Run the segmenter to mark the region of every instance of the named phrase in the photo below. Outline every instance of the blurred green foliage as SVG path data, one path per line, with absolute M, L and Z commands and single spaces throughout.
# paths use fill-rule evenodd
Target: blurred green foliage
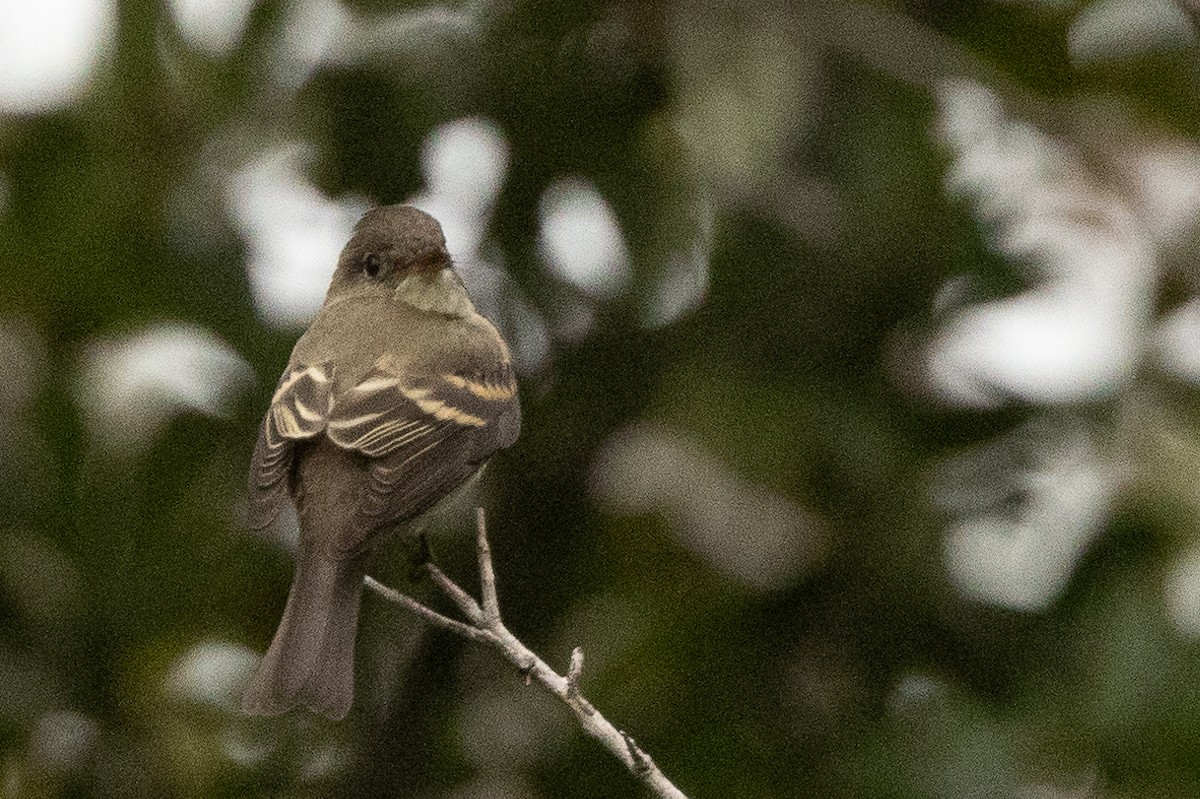
M 1187 797 L 1200 795 L 1200 648 L 1171 610 L 1173 578 L 1194 557 L 1200 441 L 1196 387 L 1149 364 L 1111 391 L 1076 401 L 961 405 L 938 397 L 923 372 L 924 349 L 943 321 L 946 281 L 967 275 L 969 303 L 1012 296 L 1037 283 L 1036 270 L 995 246 L 996 221 L 946 187 L 954 158 L 936 134 L 943 80 L 965 77 L 991 89 L 1012 114 L 1053 138 L 1120 194 L 1089 107 L 1115 108 L 1128 138 L 1165 136 L 1194 149 L 1200 132 L 1200 51 L 1194 43 L 1087 61 L 1073 49 L 1083 16 L 1112 3 L 915 0 L 908 2 L 466 2 L 444 6 L 365 0 L 341 5 L 346 34 L 308 64 L 285 35 L 316 2 L 256 2 L 232 51 L 213 54 L 182 33 L 166 5 L 117 3 L 113 43 L 81 100 L 54 112 L 0 116 L 0 612 L 0 795 L 26 797 L 267 796 L 622 797 L 638 792 L 633 779 L 503 662 L 367 598 L 355 712 L 340 726 L 297 714 L 273 721 L 239 717 L 231 697 L 277 622 L 291 574 L 286 550 L 239 525 L 244 475 L 259 415 L 299 330 L 274 326 L 256 305 L 246 266 L 248 244 L 227 195 L 230 176 L 264 150 L 297 140 L 312 147 L 307 177 L 329 197 L 398 203 L 423 189 L 422 146 L 439 126 L 467 116 L 487 119 L 506 139 L 509 165 L 479 253 L 505 273 L 494 311 L 511 339 L 543 325 L 549 351 L 523 362 L 524 437 L 492 463 L 484 490 L 509 628 L 559 667 L 577 643 L 588 651 L 583 690 L 692 797 Z M 946 573 L 953 508 L 935 498 L 955 458 L 1014 436 L 1037 454 L 1078 423 L 1121 465 L 1109 509 L 1076 552 L 1063 590 L 1025 610 L 972 597 Z M 172 412 L 161 426 L 135 410 L 119 420 L 137 447 L 114 447 L 88 369 L 119 373 L 104 344 L 175 322 L 209 331 L 249 365 L 217 404 Z M 624 289 L 600 299 L 560 278 L 537 245 L 543 194 L 556 180 L 584 178 L 611 205 L 629 253 L 632 275 Z M 1159 254 L 1153 323 L 1196 293 L 1191 233 Z M 436 554 L 465 585 L 474 580 L 465 506 L 440 519 Z M 436 603 L 428 586 L 410 583 L 401 541 L 374 568 L 381 578 Z M 661 293 L 678 268 L 698 295 L 682 314 L 662 310 Z M 1020 471 L 999 457 L 979 468 Z M 207 367 L 178 363 L 203 383 Z

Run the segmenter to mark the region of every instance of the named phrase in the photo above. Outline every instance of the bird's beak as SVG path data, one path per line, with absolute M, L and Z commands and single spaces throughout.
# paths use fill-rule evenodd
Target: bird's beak
M 451 265 L 451 260 L 449 254 L 444 245 L 438 245 L 420 254 L 413 262 L 413 271 L 422 274 L 432 274 Z

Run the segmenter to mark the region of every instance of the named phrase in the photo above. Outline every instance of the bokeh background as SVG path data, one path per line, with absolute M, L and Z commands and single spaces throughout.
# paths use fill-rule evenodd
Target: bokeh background
M 1152 798 L 1200 796 L 1200 12 L 1184 0 L 807 0 L 478 0 L 446 4 L 373 0 L 0 0 L 0 793 L 7 797 L 628 797 L 639 787 L 564 711 L 498 659 L 368 596 L 359 646 L 357 706 L 341 725 L 299 713 L 268 721 L 236 713 L 237 693 L 276 625 L 290 581 L 291 524 L 258 536 L 241 525 L 244 477 L 257 423 L 294 341 L 316 309 L 352 221 L 372 203 L 411 201 L 437 215 L 478 303 L 511 340 L 520 369 L 526 431 L 483 481 L 508 626 L 557 667 L 585 647 L 584 691 L 692 797 Z M 470 503 L 449 507 L 430 528 L 437 558 L 466 585 L 474 585 Z M 437 604 L 428 586 L 410 580 L 403 540 L 373 565 L 377 577 Z

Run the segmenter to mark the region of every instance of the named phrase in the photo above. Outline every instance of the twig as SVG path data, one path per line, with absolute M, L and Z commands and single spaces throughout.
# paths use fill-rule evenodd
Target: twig
M 486 519 L 484 509 L 480 507 L 476 509 L 477 531 L 477 553 L 480 575 L 483 618 L 485 624 L 500 623 L 500 616 L 498 596 L 495 583 L 495 577 L 486 530 Z
M 423 605 L 414 599 L 380 583 L 370 576 L 365 576 L 364 581 L 367 587 L 373 590 L 389 601 L 403 606 L 433 625 L 449 631 L 469 639 L 483 643 L 491 643 L 491 639 L 484 630 L 463 623 L 445 616 Z
M 479 606 L 469 594 L 462 589 L 447 576 L 433 562 L 425 563 L 425 568 L 431 577 L 444 594 L 458 605 L 461 612 L 469 619 L 476 629 L 484 629 L 482 611 Z
M 568 694 L 573 698 L 579 697 L 579 681 L 582 673 L 583 661 L 583 648 L 576 646 L 572 652 L 566 677 Z
M 583 650 L 577 646 L 573 651 L 566 676 L 558 674 L 510 632 L 502 622 L 495 584 L 495 576 L 488 543 L 484 510 L 477 510 L 477 548 L 480 574 L 482 605 L 444 574 L 435 564 L 429 563 L 425 567 L 439 589 L 454 602 L 471 623 L 467 624 L 445 616 L 369 577 L 365 578 L 366 585 L 388 601 L 401 605 L 433 625 L 457 634 L 469 640 L 489 645 L 496 649 L 526 677 L 527 684 L 534 680 L 569 707 L 585 733 L 598 741 L 625 765 L 628 770 L 657 796 L 666 799 L 687 799 L 686 795 L 675 786 L 628 734 L 612 725 L 580 692 L 579 685 L 583 667 Z

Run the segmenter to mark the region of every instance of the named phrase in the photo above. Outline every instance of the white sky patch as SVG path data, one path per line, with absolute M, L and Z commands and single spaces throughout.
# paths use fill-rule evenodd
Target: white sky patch
M 1200 384 L 1200 298 L 1194 298 L 1173 311 L 1160 323 L 1155 340 L 1160 364 L 1165 371 L 1189 382 Z
M 99 736 L 100 725 L 94 720 L 74 710 L 59 710 L 49 712 L 39 718 L 34 727 L 28 743 L 28 750 L 32 760 L 41 768 L 53 772 L 80 768 L 90 754 Z
M 168 322 L 152 325 L 137 332 L 91 342 L 84 353 L 80 384 L 80 403 L 100 447 L 116 453 L 135 453 L 150 445 L 161 428 L 177 413 L 189 411 L 211 416 L 225 414 L 238 391 L 252 379 L 252 369 L 233 349 L 211 332 L 192 323 Z
M 910 672 L 897 681 L 887 700 L 887 707 L 893 713 L 899 715 L 908 715 L 927 707 L 933 702 L 943 698 L 949 691 L 944 682 L 934 676 L 919 672 Z
M 495 204 L 500 195 L 509 166 L 509 147 L 506 137 L 494 123 L 485 118 L 467 117 L 444 124 L 434 129 L 423 142 L 421 161 L 425 190 L 405 202 L 430 213 L 441 225 L 453 260 L 480 312 L 497 324 L 512 348 L 518 371 L 524 374 L 534 373 L 547 363 L 550 353 L 550 338 L 546 321 L 521 295 L 513 281 L 493 259 L 496 253 L 488 248 L 485 240 Z
M 1116 470 L 1104 459 L 1087 431 L 1037 424 L 948 461 L 937 499 L 944 508 L 962 513 L 947 531 L 944 554 L 951 580 L 966 595 L 980 601 L 1024 611 L 1041 611 L 1062 594 L 1086 548 L 1108 521 L 1115 500 Z
M 960 313 L 940 331 L 929 359 L 929 375 L 940 392 L 954 403 L 985 408 L 999 403 L 1001 396 L 1013 396 L 1044 403 L 1067 403 L 1107 395 L 1129 380 L 1138 351 L 1127 325 L 1120 324 L 1122 311 L 1110 293 L 1097 286 L 1078 291 L 1050 285 L 1012 298 L 970 307 Z
M 423 50 L 433 47 L 454 47 L 457 42 L 472 39 L 481 33 L 483 22 L 487 16 L 488 3 L 475 1 L 466 3 L 417 5 L 392 12 L 354 17 L 351 28 L 341 40 L 336 50 L 330 53 L 330 60 L 343 65 L 377 59 L 382 55 L 417 55 Z
M 675 321 L 701 305 L 707 296 L 710 280 L 709 255 L 711 245 L 709 237 L 696 239 L 688 252 L 675 252 L 668 257 L 663 274 L 655 290 L 647 314 L 647 322 L 652 327 L 660 327 Z
M 592 493 L 612 512 L 626 514 L 661 512 L 668 520 L 675 539 L 719 571 L 753 589 L 764 592 L 789 586 L 817 562 L 827 548 L 827 534 L 820 518 L 773 491 L 743 479 L 684 434 L 648 422 L 623 429 L 609 438 L 592 466 L 590 480 Z
M 535 372 L 548 362 L 551 352 L 551 341 L 547 325 L 541 315 L 518 295 L 509 296 L 514 322 L 511 326 L 506 326 L 506 334 L 515 331 L 515 335 L 506 336 L 514 351 L 514 355 L 519 371 L 526 373 Z
M 183 705 L 178 711 L 186 733 L 214 754 L 219 753 L 231 761 L 245 767 L 257 766 L 276 754 L 282 746 L 278 728 L 267 730 L 246 724 L 238 708 L 242 692 L 260 658 L 259 654 L 244 646 L 224 640 L 209 639 L 198 642 L 173 660 L 161 678 L 162 696 L 170 702 Z M 350 758 L 333 733 L 306 736 L 306 749 L 295 765 L 301 781 L 318 781 L 344 769 Z M 194 709 L 195 704 L 220 714 L 199 719 Z M 224 719 L 215 725 L 214 718 Z
M 100 59 L 111 46 L 115 31 L 113 0 L 0 0 L 0 112 L 36 113 L 49 111 L 69 105 L 82 95 Z
M 1200 548 L 1193 547 L 1179 558 L 1166 576 L 1164 589 L 1168 618 L 1180 632 L 1193 638 L 1200 638 Z
M 1185 239 L 1193 234 L 1200 211 L 1200 148 L 1189 142 L 1174 138 L 1165 138 L 1153 141 L 1137 141 L 1138 148 L 1114 160 L 1114 166 L 1125 171 L 1138 208 L 1138 217 L 1161 242 L 1170 243 Z
M 1075 64 L 1082 66 L 1105 61 L 1136 58 L 1150 53 L 1185 49 L 1195 41 L 1195 33 L 1186 15 L 1172 0 L 1097 0 L 1085 5 L 1072 23 L 1068 33 L 1068 46 L 1070 57 Z
M 168 7 L 181 34 L 192 47 L 215 56 L 229 55 L 241 40 L 256 0 L 169 0 Z
M 1092 183 L 1072 152 L 1027 124 L 1007 118 L 992 92 L 976 84 L 956 81 L 941 87 L 941 135 L 956 157 L 947 182 L 951 190 L 975 197 L 978 215 L 997 229 L 996 245 L 1008 257 L 1034 264 L 1040 274 L 1034 288 L 1016 296 L 970 306 L 951 314 L 930 344 L 928 367 L 933 386 L 951 403 L 973 406 L 995 405 L 1010 397 L 1045 403 L 1079 402 L 1101 397 L 1129 382 L 1136 368 L 1140 345 L 1152 311 L 1155 252 L 1152 236 L 1141 226 L 1134 212 L 1110 193 Z
M 302 87 L 319 67 L 330 65 L 344 67 L 398 58 L 426 60 L 431 50 L 458 54 L 462 44 L 478 37 L 489 17 L 487 3 L 426 4 L 390 11 L 375 8 L 374 13 L 358 14 L 338 0 L 292 0 L 285 8 L 281 36 L 275 46 L 273 69 L 278 85 L 292 89 Z
M 293 143 L 267 150 L 232 175 L 227 184 L 227 193 L 235 222 L 248 246 L 247 268 L 256 306 L 268 322 L 278 327 L 301 328 L 319 311 L 340 253 L 355 224 L 369 206 L 360 200 L 332 200 L 326 197 L 301 174 L 305 150 L 302 145 Z
M 276 79 L 281 85 L 296 89 L 304 85 L 315 70 L 334 53 L 343 47 L 351 29 L 353 20 L 349 12 L 336 0 L 296 0 L 286 6 L 282 35 L 277 45 L 274 69 Z
M 298 770 L 298 776 L 301 781 L 310 783 L 328 779 L 345 769 L 352 760 L 349 753 L 344 746 L 332 742 L 312 749 L 306 752 L 307 760 Z
M 613 298 L 625 288 L 630 278 L 630 257 L 615 214 L 607 201 L 590 182 L 577 178 L 566 178 L 556 182 L 545 190 L 539 203 L 540 221 L 539 245 L 544 256 L 557 276 L 589 295 L 600 298 Z
M 410 203 L 434 216 L 442 225 L 450 252 L 458 260 L 469 260 L 476 256 L 482 243 L 495 201 L 499 196 L 508 169 L 509 153 L 507 140 L 498 128 L 488 120 L 480 118 L 464 118 L 440 126 L 431 132 L 423 144 L 421 162 L 426 188 L 421 194 L 411 199 Z
M 223 641 L 205 641 L 194 646 L 174 661 L 165 677 L 164 689 L 169 696 L 222 709 L 234 709 L 250 672 L 256 665 L 258 658 L 253 651 L 243 646 Z
M 268 758 L 275 750 L 274 742 L 258 740 L 249 731 L 236 727 L 226 729 L 221 742 L 221 754 L 234 764 L 246 768 L 256 766 Z

